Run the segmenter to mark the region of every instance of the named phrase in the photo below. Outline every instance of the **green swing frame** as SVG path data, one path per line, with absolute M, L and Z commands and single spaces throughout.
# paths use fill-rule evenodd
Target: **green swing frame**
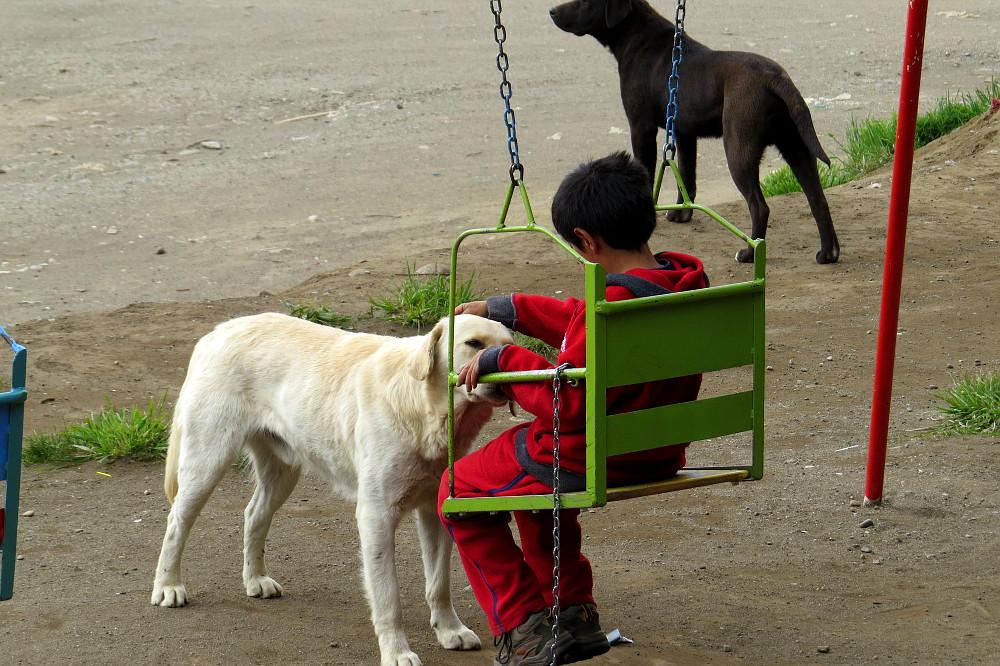
M 0 481 L 6 481 L 4 504 L 0 514 L 0 595 L 0 602 L 12 598 L 16 558 L 17 528 L 18 524 L 21 468 L 21 454 L 24 404 L 27 398 L 26 381 L 27 350 L 16 342 L 4 329 L 0 327 L 0 342 L 7 344 L 13 353 L 11 390 L 0 392 Z
M 668 164 L 683 201 L 655 206 L 660 211 L 685 209 L 700 210 L 754 251 L 753 276 L 751 280 L 690 291 L 612 302 L 605 300 L 605 275 L 602 266 L 586 261 L 573 247 L 548 229 L 537 225 L 523 181 L 511 179 L 496 227 L 467 230 L 458 236 L 451 250 L 449 340 L 449 475 L 452 490 L 441 509 L 447 515 L 524 510 L 553 510 L 553 494 L 464 498 L 454 498 L 454 392 L 457 381 L 454 364 L 454 329 L 459 248 L 464 240 L 475 235 L 532 232 L 545 234 L 584 267 L 586 319 L 586 367 L 565 369 L 563 376 L 570 381 L 584 381 L 586 394 L 586 485 L 583 491 L 561 493 L 561 508 L 592 508 L 614 501 L 720 483 L 761 479 L 764 460 L 765 288 L 766 245 L 763 239 L 752 239 L 713 210 L 690 200 L 674 160 L 661 163 L 655 180 L 654 201 L 657 197 Z M 748 464 L 729 466 L 687 467 L 668 479 L 638 485 L 609 487 L 607 483 L 607 461 L 609 457 L 748 431 L 752 433 L 752 457 Z M 750 390 L 613 415 L 607 412 L 606 394 L 609 388 L 722 370 L 752 365 L 752 386 Z M 480 378 L 480 382 L 497 383 L 552 380 L 557 372 L 553 370 L 493 373 Z M 524 226 L 505 226 L 515 189 L 519 191 L 527 221 Z

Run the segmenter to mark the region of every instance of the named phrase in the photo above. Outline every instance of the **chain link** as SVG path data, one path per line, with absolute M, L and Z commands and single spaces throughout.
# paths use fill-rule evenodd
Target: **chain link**
M 557 662 L 557 646 L 559 630 L 560 600 L 560 579 L 561 557 L 560 526 L 561 503 L 560 480 L 560 393 L 564 371 L 571 366 L 568 362 L 555 368 L 555 374 L 552 381 L 553 395 L 553 529 L 553 588 L 552 627 L 551 666 L 555 666 Z
M 679 86 L 679 67 L 683 59 L 683 46 L 684 24 L 686 13 L 686 0 L 677 0 L 677 6 L 675 18 L 675 32 L 673 41 L 671 70 L 668 80 L 668 102 L 666 110 L 665 137 L 663 152 L 663 161 L 673 160 L 676 154 L 676 122 L 678 111 L 677 97 Z
M 495 20 L 494 37 L 498 47 L 498 51 L 496 59 L 497 68 L 501 74 L 500 95 L 504 103 L 503 121 L 507 131 L 507 147 L 510 158 L 510 166 L 509 173 L 513 182 L 517 183 L 523 181 L 524 169 L 520 161 L 518 141 L 516 131 L 516 121 L 514 111 L 511 106 L 512 86 L 507 77 L 507 73 L 509 66 L 509 59 L 504 49 L 504 44 L 506 40 L 506 29 L 501 20 L 502 6 L 501 0 L 490 0 L 490 7 Z

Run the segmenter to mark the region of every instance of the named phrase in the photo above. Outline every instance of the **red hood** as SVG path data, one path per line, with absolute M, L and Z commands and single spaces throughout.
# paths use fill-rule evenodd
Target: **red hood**
M 708 280 L 701 260 L 693 256 L 675 252 L 662 252 L 655 255 L 656 259 L 664 267 L 656 269 L 650 269 L 640 268 L 629 270 L 627 274 L 639 277 L 674 292 L 708 287 Z

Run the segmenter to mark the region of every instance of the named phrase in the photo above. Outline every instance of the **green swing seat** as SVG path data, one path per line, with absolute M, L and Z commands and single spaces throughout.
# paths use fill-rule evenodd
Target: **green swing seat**
M 537 231 L 552 239 L 583 265 L 586 309 L 586 368 L 570 368 L 562 374 L 569 381 L 584 381 L 586 394 L 586 485 L 583 491 L 561 493 L 562 508 L 598 507 L 614 501 L 720 483 L 760 479 L 763 473 L 764 415 L 764 311 L 766 253 L 764 239 L 752 239 L 708 207 L 691 202 L 681 182 L 675 162 L 669 163 L 682 196 L 682 203 L 656 206 L 658 210 L 694 209 L 702 211 L 755 251 L 752 280 L 683 292 L 612 302 L 605 301 L 605 275 L 601 266 L 586 261 L 572 247 L 549 230 L 536 225 L 522 181 L 511 181 L 497 227 L 464 231 L 453 244 L 451 258 L 451 305 L 454 312 L 458 249 L 465 238 L 474 235 Z M 613 456 L 745 432 L 752 432 L 752 455 L 747 464 L 724 467 L 690 467 L 662 481 L 622 487 L 607 487 L 607 459 Z M 607 414 L 606 393 L 609 388 L 741 367 L 752 366 L 752 387 L 745 391 L 620 414 Z M 448 515 L 519 510 L 552 510 L 554 503 L 552 494 L 502 497 L 456 498 L 451 495 L 441 509 Z M 552 381 L 556 370 L 496 373 L 481 377 L 482 382 Z M 505 222 L 515 188 L 520 191 L 527 218 L 526 226 L 506 227 Z M 454 358 L 449 357 L 450 401 L 449 428 L 453 427 L 455 373 Z M 454 453 L 449 436 L 449 472 L 454 480 Z M 454 343 L 454 314 L 449 324 L 449 350 Z M 657 179 L 657 192 L 664 172 L 662 164 Z

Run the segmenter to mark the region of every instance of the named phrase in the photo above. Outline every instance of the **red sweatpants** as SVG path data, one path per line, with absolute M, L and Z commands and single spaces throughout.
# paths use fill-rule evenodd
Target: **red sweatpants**
M 464 568 L 478 602 L 487 616 L 493 635 L 498 636 L 519 626 L 530 614 L 552 605 L 553 563 L 552 515 L 550 511 L 519 511 L 513 513 L 520 534 L 521 548 L 516 545 L 508 519 L 486 514 L 452 521 L 440 513 L 440 507 L 449 494 L 449 475 L 445 470 L 439 489 L 438 507 L 442 522 L 455 541 Z M 481 449 L 457 461 L 455 465 L 455 497 L 503 496 L 552 493 L 552 488 L 530 476 L 522 469 L 515 456 L 515 428 L 507 431 Z M 561 570 L 561 607 L 594 602 L 591 565 L 581 552 L 582 539 L 577 510 L 565 510 L 560 514 Z

